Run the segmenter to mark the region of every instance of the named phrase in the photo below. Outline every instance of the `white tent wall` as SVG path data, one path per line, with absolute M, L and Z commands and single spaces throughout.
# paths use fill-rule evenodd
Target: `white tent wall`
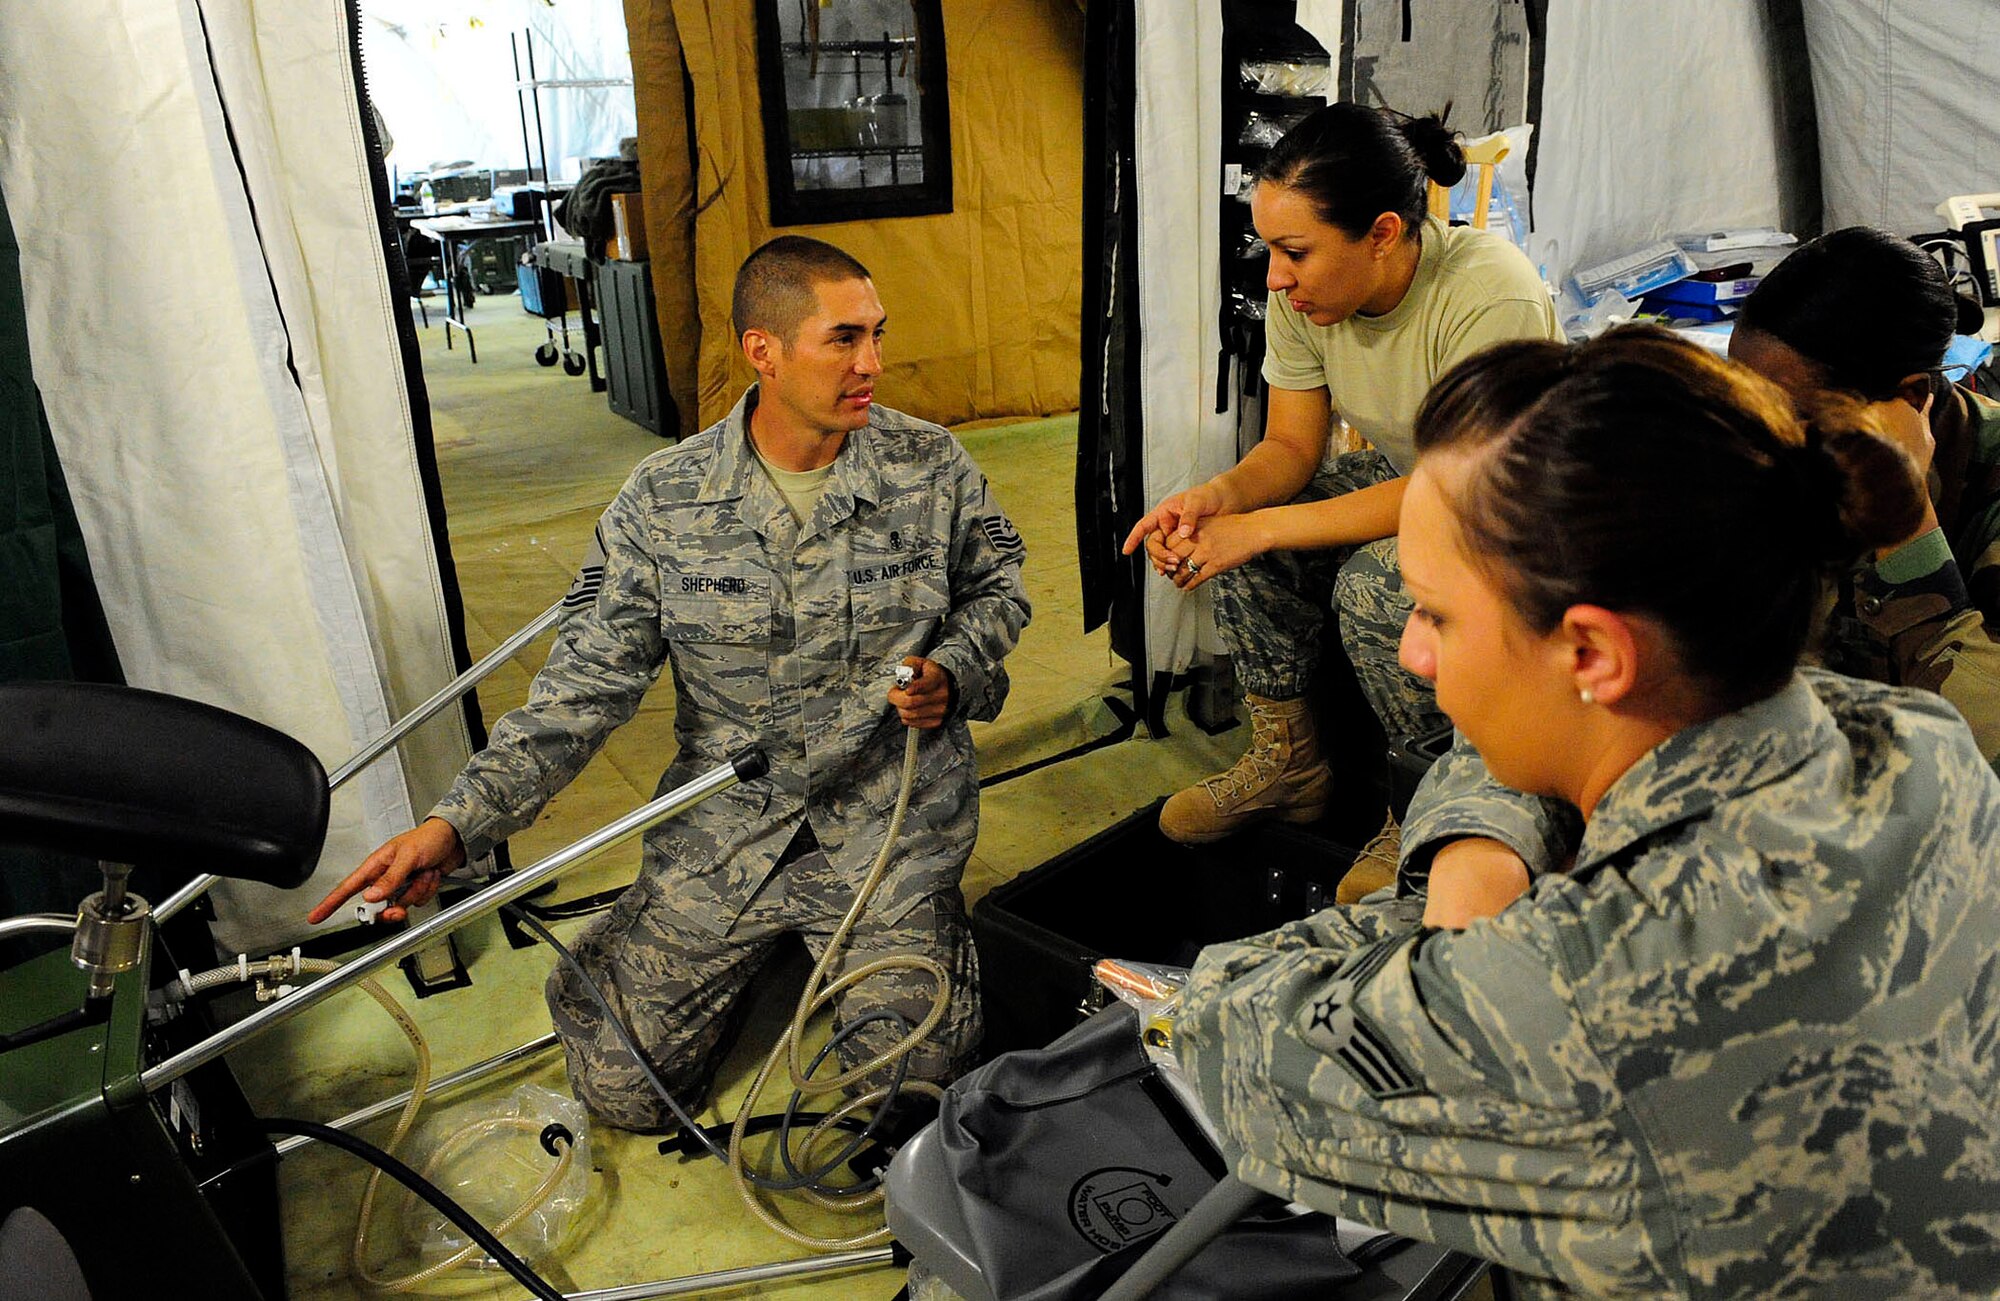
M 0 182 L 18 227 L 35 369 L 129 681 L 236 710 L 299 737 L 331 768 L 453 674 L 453 661 L 352 84 L 343 6 L 325 1 L 253 8 L 243 0 L 82 0 L 11 7 L 0 21 Z M 461 719 L 436 720 L 398 762 L 386 759 L 339 793 L 315 886 L 329 885 L 439 793 L 470 749 Z M 218 942 L 256 951 L 299 939 L 310 894 L 226 882 L 218 891 Z
M 1222 414 L 1214 411 L 1219 348 L 1220 256 L 1214 236 L 1219 224 L 1221 25 L 1219 0 L 1142 1 L 1133 6 L 1137 56 L 1136 185 L 1138 203 L 1141 384 L 1146 449 L 1144 498 L 1149 505 L 1225 470 L 1236 460 L 1236 397 Z M 1175 674 L 1186 668 L 1197 651 L 1217 652 L 1210 595 L 1203 590 L 1188 598 L 1172 585 L 1156 581 L 1145 584 L 1145 631 L 1149 674 Z
M 1551 0 L 1548 15 L 1538 161 L 1533 193 L 1534 239 L 1529 250 L 1555 284 L 1576 267 L 1597 264 L 1681 232 L 1785 223 L 1796 215 L 1786 193 L 1793 166 L 1784 155 L 1788 136 L 1778 31 L 1766 5 L 1738 0 Z
M 545 89 L 540 93 L 541 125 L 550 168 L 563 180 L 565 159 L 616 155 L 619 139 L 637 134 L 631 64 L 622 0 L 565 0 L 560 6 L 533 0 L 363 0 L 362 47 L 371 97 L 395 141 L 387 160 L 402 174 L 460 160 L 491 168 L 525 167 L 512 35 L 533 33 L 536 80 L 622 80 L 623 86 Z M 536 127 L 530 99 L 528 131 Z M 528 76 L 524 53 L 520 78 Z
M 1994 94 L 1994 70 L 2000 67 L 2000 5 L 1991 0 L 1804 0 L 1805 24 L 1819 118 L 1826 229 L 1866 223 L 1908 235 L 1945 228 L 1934 207 L 1950 196 L 2000 191 L 2000 163 L 1993 146 L 2000 133 L 2000 98 Z

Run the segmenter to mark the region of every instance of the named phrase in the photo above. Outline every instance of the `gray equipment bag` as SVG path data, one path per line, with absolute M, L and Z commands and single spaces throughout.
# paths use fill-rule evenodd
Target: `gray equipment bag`
M 1079 1301 L 1098 1297 L 1226 1174 L 1225 1163 L 1144 1057 L 1132 1008 L 1108 1008 L 1043 1049 L 1004 1054 L 948 1088 L 937 1121 L 900 1150 L 888 1173 L 888 1223 L 897 1240 L 922 1264 L 967 1301 Z M 1270 1198 L 1262 1211 L 1240 1220 L 1170 1278 L 1153 1296 L 1176 1301 L 1327 1296 L 1328 1288 L 1363 1272 L 1339 1250 L 1331 1217 L 1289 1214 Z

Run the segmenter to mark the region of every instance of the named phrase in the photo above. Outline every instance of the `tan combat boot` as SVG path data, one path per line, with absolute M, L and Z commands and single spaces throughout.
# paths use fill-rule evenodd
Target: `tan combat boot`
M 1399 859 L 1401 828 L 1391 813 L 1381 829 L 1360 852 L 1337 886 L 1335 900 L 1339 904 L 1351 904 L 1376 891 L 1394 883 Z
M 1249 824 L 1272 816 L 1290 823 L 1309 823 L 1322 817 L 1330 796 L 1331 774 L 1319 753 L 1313 719 L 1306 698 L 1279 701 L 1248 695 L 1253 731 L 1248 751 L 1232 768 L 1173 795 L 1161 809 L 1160 828 L 1167 837 L 1184 845 L 1213 842 Z

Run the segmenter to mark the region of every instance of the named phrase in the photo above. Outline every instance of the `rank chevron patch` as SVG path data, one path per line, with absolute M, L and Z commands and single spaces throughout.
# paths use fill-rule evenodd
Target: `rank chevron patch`
M 1384 1100 L 1426 1092 L 1423 1082 L 1405 1063 L 1386 1038 L 1355 1006 L 1357 995 L 1412 936 L 1400 936 L 1371 946 L 1347 959 L 1323 993 L 1305 1008 L 1303 1036 L 1310 1045 L 1336 1059 L 1373 1098 Z

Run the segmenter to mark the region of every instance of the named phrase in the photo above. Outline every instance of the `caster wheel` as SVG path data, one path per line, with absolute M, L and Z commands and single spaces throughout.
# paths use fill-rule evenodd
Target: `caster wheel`
M 578 354 L 571 353 L 563 356 L 563 369 L 567 375 L 576 376 L 583 374 L 586 367 L 585 358 Z
M 544 343 L 535 350 L 534 357 L 538 364 L 544 367 L 550 367 L 555 365 L 558 359 L 557 351 L 553 343 Z

